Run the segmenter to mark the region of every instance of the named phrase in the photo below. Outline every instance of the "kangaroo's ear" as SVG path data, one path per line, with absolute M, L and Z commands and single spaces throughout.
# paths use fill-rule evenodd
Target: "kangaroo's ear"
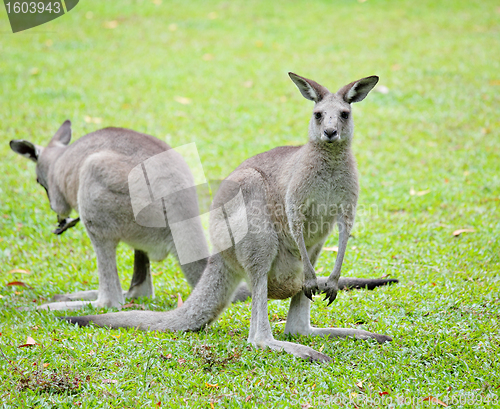
M 66 120 L 60 127 L 56 133 L 51 140 L 49 145 L 60 144 L 64 145 L 68 145 L 71 139 L 72 132 L 71 129 L 71 122 L 70 120 Z
M 353 82 L 341 88 L 337 93 L 338 95 L 342 96 L 345 101 L 349 103 L 359 102 L 362 101 L 378 82 L 379 78 L 378 76 L 369 76 Z
M 25 140 L 10 140 L 10 146 L 13 151 L 35 162 L 37 162 L 40 155 L 43 149 L 43 148 Z
M 302 94 L 305 98 L 313 101 L 317 103 L 323 99 L 325 95 L 329 93 L 328 89 L 319 84 L 314 81 L 305 78 L 295 74 L 289 71 L 289 75 L 291 79 L 299 89 Z

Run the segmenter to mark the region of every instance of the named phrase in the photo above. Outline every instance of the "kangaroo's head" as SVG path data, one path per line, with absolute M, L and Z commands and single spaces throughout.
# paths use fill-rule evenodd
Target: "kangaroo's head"
M 353 131 L 353 122 L 351 112 L 351 103 L 362 101 L 378 82 L 379 78 L 375 76 L 366 77 L 345 86 L 335 93 L 331 93 L 328 89 L 314 81 L 302 77 L 290 72 L 289 76 L 299 89 L 304 97 L 315 102 L 315 104 L 309 126 L 309 138 L 312 142 L 326 144 L 349 144 L 352 139 Z
M 53 164 L 64 151 L 71 140 L 71 122 L 66 120 L 52 138 L 48 145 L 44 148 L 26 140 L 10 140 L 10 146 L 13 151 L 35 162 L 36 166 L 37 183 L 43 186 L 46 191 L 53 210 L 60 214 L 65 212 L 57 209 L 56 203 L 60 200 L 57 193 L 51 185 L 51 178 L 50 171 Z

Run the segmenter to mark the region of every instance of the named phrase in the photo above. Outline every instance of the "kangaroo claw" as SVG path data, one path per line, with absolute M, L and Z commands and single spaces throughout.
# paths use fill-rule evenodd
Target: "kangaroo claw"
M 304 287 L 303 290 L 304 293 L 307 298 L 309 298 L 312 302 L 313 300 L 313 298 L 312 297 L 314 293 L 314 290 L 310 288 L 308 289 Z
M 336 298 L 337 296 L 337 289 L 333 288 L 329 288 L 324 291 L 325 295 L 324 301 L 328 300 L 328 306 L 330 306 Z

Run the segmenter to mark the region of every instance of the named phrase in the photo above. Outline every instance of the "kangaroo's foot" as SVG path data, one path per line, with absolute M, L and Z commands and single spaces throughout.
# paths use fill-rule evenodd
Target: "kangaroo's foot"
M 390 336 L 369 332 L 364 330 L 348 328 L 315 328 L 310 325 L 310 300 L 302 293 L 300 292 L 292 298 L 285 328 L 285 334 L 296 335 L 305 335 L 322 336 L 327 335 L 331 338 L 338 337 L 345 338 L 350 337 L 363 340 L 374 339 L 381 343 L 392 341 Z
M 55 295 L 52 299 L 52 301 L 57 301 L 62 302 L 82 300 L 88 301 L 92 301 L 97 300 L 98 296 L 98 290 L 91 290 L 87 291 L 81 291 L 72 293 L 64 294 L 59 294 Z
M 91 306 L 95 308 L 98 308 L 96 301 L 90 301 L 65 301 L 53 302 L 44 304 L 37 306 L 37 310 L 47 310 L 56 311 L 71 310 L 75 310 L 82 309 L 88 306 Z
M 61 294 L 57 294 L 53 297 L 51 301 L 56 302 L 81 301 L 93 301 L 97 300 L 98 296 L 98 290 L 89 290 L 87 291 L 81 291 L 73 293 Z M 144 296 L 150 296 L 150 293 L 142 294 L 137 293 L 139 292 L 128 290 L 130 291 L 123 291 L 124 298 L 130 298 L 132 299 Z
M 92 301 L 88 300 L 82 300 L 64 301 L 54 302 L 43 304 L 37 307 L 38 310 L 75 310 L 84 308 L 90 306 L 97 309 L 102 308 L 116 308 L 120 309 L 124 303 L 124 299 L 122 295 L 122 297 L 117 297 L 117 299 L 105 298 L 97 299 Z
M 307 346 L 290 342 L 284 341 L 279 341 L 273 338 L 268 338 L 270 339 L 256 340 L 249 342 L 256 347 L 264 349 L 268 347 L 273 350 L 282 350 L 299 358 L 313 362 L 319 362 L 326 363 L 331 361 L 330 357 Z

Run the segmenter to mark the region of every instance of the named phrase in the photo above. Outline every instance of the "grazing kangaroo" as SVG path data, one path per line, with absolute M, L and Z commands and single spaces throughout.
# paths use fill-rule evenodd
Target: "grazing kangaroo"
M 391 337 L 357 329 L 315 328 L 310 325 L 310 300 L 315 292 L 324 292 L 330 303 L 336 298 L 342 264 L 350 231 L 353 225 L 358 193 L 357 169 L 351 147 L 353 135 L 352 103 L 362 101 L 379 80 L 376 76 L 367 77 L 351 83 L 332 93 L 314 81 L 288 73 L 304 97 L 315 102 L 309 126 L 309 142 L 300 147 L 279 147 L 246 160 L 228 176 L 229 186 L 239 185 L 245 204 L 226 205 L 225 211 L 233 226 L 249 226 L 247 235 L 233 246 L 210 257 L 202 277 L 190 296 L 179 309 L 167 312 L 133 311 L 74 317 L 64 317 L 67 321 L 81 325 L 93 324 L 112 328 L 133 327 L 147 330 L 198 331 L 214 321 L 229 303 L 236 288 L 243 279 L 250 283 L 252 291 L 251 321 L 248 342 L 258 347 L 285 351 L 298 357 L 313 360 L 330 361 L 328 356 L 309 347 L 274 339 L 268 317 L 267 298 L 281 299 L 292 298 L 284 333 L 338 337 L 373 338 L 380 342 L 390 341 Z M 313 267 L 324 243 L 336 222 L 339 226 L 339 241 L 338 252 L 333 271 L 328 278 L 317 278 Z M 211 213 L 210 236 L 215 249 L 222 248 L 220 234 L 226 227 L 226 219 L 218 213 Z M 226 203 L 235 194 L 222 185 L 215 197 L 213 207 Z
M 162 260 L 170 253 L 177 257 L 177 253 L 169 227 L 157 228 L 141 226 L 135 220 L 129 192 L 128 177 L 133 168 L 150 158 L 171 149 L 166 143 L 154 137 L 123 128 L 106 128 L 87 134 L 71 145 L 71 123 L 68 119 L 62 125 L 45 148 L 35 145 L 27 140 L 14 140 L 10 142 L 12 150 L 36 162 L 37 182 L 43 186 L 47 192 L 52 210 L 58 214 L 59 227 L 53 233 L 60 234 L 80 220 L 67 218 L 73 208 L 77 210 L 90 238 L 96 254 L 99 279 L 99 290 L 55 296 L 60 301 L 42 305 L 38 308 L 56 310 L 81 308 L 90 302 L 81 300 L 95 300 L 90 303 L 95 307 L 121 307 L 125 302 L 117 271 L 116 260 L 116 247 L 121 240 L 135 248 L 133 274 L 129 290 L 125 294 L 126 299 L 144 296 L 153 296 L 154 292 L 150 270 L 149 260 Z M 171 156 L 171 162 L 167 164 L 173 171 L 174 184 L 192 183 L 193 176 L 188 166 L 180 156 Z M 180 266 L 190 286 L 194 287 L 201 276 L 207 262 L 206 258 Z M 194 190 L 188 190 L 182 197 L 182 203 L 176 203 L 193 213 L 199 212 L 197 195 Z M 190 243 L 208 253 L 208 247 L 200 224 L 193 223 L 191 228 L 196 229 L 198 241 Z M 250 293 L 246 289 L 240 297 L 245 299 Z

